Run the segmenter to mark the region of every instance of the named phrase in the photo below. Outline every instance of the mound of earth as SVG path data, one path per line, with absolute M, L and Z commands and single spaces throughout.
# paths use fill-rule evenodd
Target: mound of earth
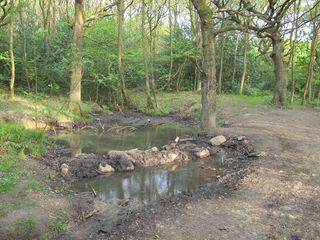
M 70 181 L 74 181 L 86 178 L 92 178 L 102 174 L 108 174 L 114 172 L 132 171 L 138 168 L 156 167 L 168 164 L 174 164 L 202 159 L 204 160 L 216 155 L 224 155 L 228 161 L 240 161 L 249 157 L 257 156 L 250 141 L 242 136 L 226 138 L 222 136 L 216 136 L 205 135 L 196 137 L 180 139 L 178 138 L 172 142 L 159 148 L 155 147 L 145 150 L 134 149 L 126 151 L 111 151 L 106 155 L 92 154 L 79 154 L 73 157 L 68 156 L 69 154 L 65 149 L 56 147 L 52 154 L 43 158 L 45 162 L 59 172 L 63 178 Z

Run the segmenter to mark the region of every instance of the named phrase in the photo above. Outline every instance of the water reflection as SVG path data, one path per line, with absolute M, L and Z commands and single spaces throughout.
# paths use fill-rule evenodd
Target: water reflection
M 142 150 L 150 148 L 154 146 L 160 147 L 174 140 L 178 136 L 197 134 L 200 130 L 187 128 L 181 128 L 174 126 L 161 125 L 159 126 L 151 126 L 140 128 L 133 132 L 125 129 L 120 132 L 110 132 L 98 133 L 87 131 L 82 131 L 74 133 L 61 134 L 56 137 L 56 140 L 60 143 L 68 145 L 70 148 L 73 156 L 79 153 L 96 153 L 103 154 L 111 150 L 127 150 L 137 148 Z
M 133 172 L 125 173 L 117 173 L 104 177 L 88 181 L 79 182 L 73 185 L 73 188 L 82 191 L 90 191 L 91 186 L 95 189 L 100 199 L 104 201 L 126 199 L 124 200 L 133 199 L 145 203 L 149 201 L 157 200 L 185 191 L 191 190 L 211 181 L 214 176 L 222 174 L 223 168 L 221 162 L 221 158 L 214 158 L 205 162 L 192 162 L 176 167 L 172 166 L 165 169 L 151 169 L 137 170 Z

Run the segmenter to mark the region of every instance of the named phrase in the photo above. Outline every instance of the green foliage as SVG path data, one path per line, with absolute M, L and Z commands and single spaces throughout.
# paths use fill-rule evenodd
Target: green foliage
M 25 158 L 25 154 L 38 155 L 44 152 L 45 137 L 43 132 L 39 130 L 28 130 L 21 126 L 8 123 L 5 123 L 0 125 L 0 189 L 0 193 L 6 192 L 12 189 L 16 186 L 15 180 L 19 179 L 21 177 L 26 175 L 26 172 L 23 167 L 23 161 Z
M 44 190 L 44 186 L 39 182 L 35 180 L 31 180 L 33 181 L 29 181 L 26 185 L 26 188 L 34 191 L 42 191 Z
M 67 227 L 67 225 L 59 220 L 55 220 L 51 225 L 50 228 L 53 234 L 56 235 L 62 232 L 63 231 L 65 231 Z
M 30 234 L 31 232 L 34 228 L 36 223 L 34 219 L 30 217 L 31 218 L 27 218 L 22 220 L 18 222 L 17 221 L 17 226 L 18 230 L 21 234 L 26 235 Z

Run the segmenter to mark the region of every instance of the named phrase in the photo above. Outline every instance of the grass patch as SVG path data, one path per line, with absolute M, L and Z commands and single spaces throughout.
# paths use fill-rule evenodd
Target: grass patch
M 54 235 L 56 235 L 62 232 L 63 231 L 65 231 L 67 227 L 67 225 L 59 220 L 55 220 L 51 225 L 50 227 L 51 231 Z
M 36 224 L 34 219 L 30 218 L 26 218 L 28 219 L 24 219 L 18 222 L 17 225 L 18 231 L 24 235 L 26 235 L 30 234 L 33 229 L 34 229 L 35 225 Z
M 97 105 L 94 103 L 86 102 L 82 102 L 81 107 L 81 116 L 71 113 L 68 108 L 68 104 L 69 100 L 65 97 L 51 97 L 39 94 L 38 96 L 26 92 L 12 100 L 11 99 L 7 99 L 3 96 L 0 96 L 0 110 L 9 109 L 16 112 L 23 113 L 29 116 L 40 119 L 51 119 L 58 122 L 71 122 L 83 120 L 91 120 L 91 110 Z
M 7 216 L 7 212 L 4 207 L 0 207 L 0 218 L 5 217 Z
M 37 130 L 28 130 L 21 126 L 8 123 L 5 123 L 0 125 L 0 177 L 0 194 L 12 190 L 16 185 L 16 180 L 22 177 L 28 175 L 23 166 L 23 162 L 25 159 L 26 154 L 34 155 L 39 155 L 44 152 L 45 148 L 45 136 L 43 131 Z
M 31 181 L 30 181 L 26 184 L 26 188 L 30 190 L 37 191 L 43 191 L 44 189 L 44 187 L 40 182 L 33 180 Z

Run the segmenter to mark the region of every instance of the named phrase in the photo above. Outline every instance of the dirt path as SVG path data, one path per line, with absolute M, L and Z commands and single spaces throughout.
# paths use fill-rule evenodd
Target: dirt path
M 254 140 L 257 150 L 267 152 L 267 156 L 254 163 L 250 168 L 255 169 L 244 178 L 240 186 L 237 190 L 200 199 L 193 199 L 185 203 L 173 202 L 162 207 L 146 206 L 142 213 L 136 212 L 129 217 L 125 224 L 119 226 L 112 234 L 99 236 L 100 239 L 220 239 L 320 239 L 320 159 L 319 155 L 320 145 L 320 110 L 274 110 L 260 111 L 256 110 L 236 116 L 229 120 L 234 123 L 228 128 L 218 130 L 227 135 L 243 134 Z

